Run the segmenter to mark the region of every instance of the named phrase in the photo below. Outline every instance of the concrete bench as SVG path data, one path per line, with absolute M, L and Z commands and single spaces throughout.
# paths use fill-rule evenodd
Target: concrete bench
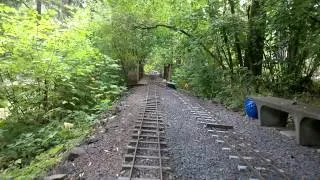
M 300 103 L 295 103 L 294 101 L 280 98 L 270 97 L 249 97 L 254 100 L 257 106 L 258 114 L 261 126 L 278 127 L 285 127 L 287 123 L 289 113 L 294 119 L 295 133 L 296 139 L 298 144 L 305 145 L 320 145 L 320 109 L 306 104 Z

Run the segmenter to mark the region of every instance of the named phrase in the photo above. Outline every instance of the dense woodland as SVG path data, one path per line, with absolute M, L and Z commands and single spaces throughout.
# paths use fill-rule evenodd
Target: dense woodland
M 97 115 L 109 108 L 125 89 L 129 72 L 135 70 L 138 64 L 144 67 L 145 73 L 155 70 L 167 74 L 163 67 L 170 67 L 171 71 L 168 79 L 176 82 L 179 87 L 187 90 L 198 96 L 220 102 L 231 108 L 240 107 L 245 97 L 252 94 L 270 95 L 297 99 L 313 104 L 319 103 L 320 89 L 320 2 L 315 0 L 140 0 L 0 0 L 0 108 L 8 109 L 9 115 L 0 117 L 0 170 L 2 175 L 20 177 L 38 176 L 61 159 L 61 154 L 90 132 L 92 124 L 98 121 Z M 66 122 L 73 125 L 72 130 L 63 126 Z

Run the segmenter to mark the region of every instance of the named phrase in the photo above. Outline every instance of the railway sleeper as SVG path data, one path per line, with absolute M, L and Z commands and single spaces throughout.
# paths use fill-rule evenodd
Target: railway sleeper
M 147 121 L 162 121 L 162 120 L 156 117 L 157 118 L 138 118 L 138 120 L 139 120 L 142 121 L 140 120 Z
M 153 125 L 151 124 L 155 125 L 153 124 L 157 125 L 162 126 L 166 125 L 162 122 L 152 122 L 148 121 L 150 122 L 142 121 L 143 122 L 139 121 L 136 121 L 134 122 L 140 124 L 138 123 L 142 124 L 140 123 L 145 124 L 150 124 Z
M 161 134 L 162 133 L 166 133 L 164 131 L 158 130 L 154 130 L 142 129 L 138 129 L 136 128 L 131 131 L 138 133 L 136 132 L 147 132 L 160 133 Z
M 129 141 L 129 144 L 136 144 L 137 142 L 147 144 L 154 144 L 167 145 L 167 143 L 162 141 L 158 142 L 159 141 Z
M 159 148 L 159 143 L 146 143 L 141 141 L 141 143 L 139 140 L 138 145 L 138 147 L 141 148 Z M 129 145 L 127 146 L 136 146 L 137 142 L 132 141 L 134 142 L 129 142 Z M 165 148 L 168 146 L 165 144 L 161 144 L 160 142 L 160 148 Z
M 145 135 L 141 134 L 143 135 L 137 134 L 133 134 L 130 136 L 134 139 L 137 139 L 139 137 L 154 138 L 158 138 L 159 137 L 161 139 L 165 139 L 165 137 L 156 135 Z
M 142 149 L 137 149 L 136 154 L 136 156 L 159 156 L 159 151 L 153 151 Z M 160 151 L 161 155 L 162 158 L 162 156 L 169 157 L 169 155 L 168 151 Z M 128 149 L 127 152 L 128 155 L 134 155 L 135 150 L 133 149 Z
M 159 166 L 155 166 L 141 165 L 134 165 L 133 168 L 149 169 L 160 169 L 160 168 Z M 122 164 L 122 167 L 125 168 L 131 168 L 132 166 L 132 164 Z M 171 170 L 171 168 L 166 166 L 164 166 L 163 165 L 162 170 Z
M 136 134 L 148 136 L 158 136 L 160 134 L 164 134 L 159 131 L 155 130 L 156 131 L 148 131 L 150 132 L 144 131 L 133 131 L 135 132 L 134 135 Z
M 161 180 L 158 178 L 136 178 L 122 177 L 118 177 L 118 180 Z
M 159 166 L 160 164 L 160 158 L 141 158 L 141 156 L 136 156 L 134 160 L 135 160 L 135 165 L 142 165 L 155 166 Z M 133 162 L 133 158 L 125 158 L 124 164 L 132 164 Z M 167 159 L 162 159 L 161 157 L 161 164 L 166 166 L 167 164 L 168 166 L 169 162 Z
M 133 128 L 139 128 L 139 130 L 141 126 L 141 129 L 158 130 L 164 130 L 164 127 L 151 126 L 149 125 L 150 126 L 146 125 L 138 126 L 137 125 Z
M 136 158 L 140 158 L 151 159 L 159 159 L 159 156 L 149 156 L 145 155 L 145 156 L 140 155 L 136 155 Z M 133 155 L 127 154 L 123 157 L 126 157 L 124 158 L 128 160 L 125 161 L 133 161 L 131 160 L 135 157 Z M 164 160 L 169 160 L 170 158 L 165 156 L 161 156 L 161 159 Z

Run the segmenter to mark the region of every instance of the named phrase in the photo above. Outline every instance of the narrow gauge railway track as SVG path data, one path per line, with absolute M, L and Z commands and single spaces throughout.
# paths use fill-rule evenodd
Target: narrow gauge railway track
M 234 167 L 238 172 L 239 178 L 252 179 L 262 179 L 260 180 L 269 179 L 291 179 L 289 175 L 283 170 L 274 165 L 272 161 L 264 156 L 257 150 L 252 147 L 253 142 L 247 139 L 243 138 L 242 134 L 233 130 L 224 130 L 212 127 L 207 129 L 215 139 L 215 143 L 228 155 L 228 159 L 234 163 Z M 174 95 L 186 105 L 190 111 L 190 113 L 194 115 L 199 124 L 203 124 L 206 125 L 207 123 L 222 124 L 221 118 L 214 116 L 199 104 L 197 104 L 194 106 L 189 103 L 189 99 L 183 97 L 180 93 L 175 91 L 171 91 L 173 95 Z
M 140 117 L 135 123 L 132 134 L 131 139 L 127 147 L 127 154 L 124 155 L 124 161 L 122 165 L 121 176 L 117 179 L 122 180 L 165 180 L 170 179 L 169 173 L 170 167 L 168 167 L 168 151 L 166 141 L 165 143 L 164 130 L 165 126 L 162 119 L 164 115 L 159 111 L 158 106 L 160 102 L 156 84 L 154 84 L 152 80 L 149 80 L 147 86 L 146 84 L 147 92 L 146 99 L 144 100 L 144 104 L 141 108 Z

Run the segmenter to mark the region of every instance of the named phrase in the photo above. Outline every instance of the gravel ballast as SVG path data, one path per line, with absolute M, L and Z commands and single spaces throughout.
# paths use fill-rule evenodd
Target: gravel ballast
M 71 161 L 67 160 L 63 162 L 48 172 L 48 175 L 57 174 L 68 174 L 68 179 L 76 179 L 80 178 L 85 179 L 100 180 L 115 180 L 121 174 L 122 156 L 126 151 L 125 147 L 127 146 L 131 133 L 130 131 L 134 125 L 134 120 L 139 117 L 139 109 L 145 97 L 145 87 L 140 86 L 130 89 L 130 90 L 127 96 L 123 97 L 118 103 L 116 113 L 118 114 L 108 114 L 107 117 L 102 119 L 89 139 L 85 140 L 83 144 L 76 148 L 80 149 L 86 152 L 82 154 L 82 153 Z
M 319 148 L 296 145 L 295 139 L 282 135 L 278 129 L 261 127 L 258 120 L 249 120 L 240 112 L 234 112 L 227 109 L 222 105 L 199 99 L 180 91 L 173 90 L 162 85 L 158 89 L 160 100 L 159 110 L 164 113 L 165 135 L 169 151 L 165 156 L 169 156 L 169 164 L 172 169 L 172 179 L 186 180 L 237 179 L 244 179 L 255 178 L 255 173 L 246 167 L 237 156 L 239 152 L 249 158 L 248 162 L 252 162 L 251 158 L 256 156 L 247 152 L 254 151 L 262 159 L 266 160 L 290 179 L 320 179 L 320 155 Z M 61 174 L 68 174 L 68 177 L 77 178 L 81 177 L 87 179 L 115 179 L 122 174 L 121 167 L 128 142 L 132 133 L 130 131 L 134 125 L 134 121 L 139 117 L 139 110 L 146 96 L 146 86 L 139 86 L 130 90 L 128 96 L 123 98 L 119 103 L 119 113 L 102 120 L 91 137 L 78 147 L 82 152 L 71 161 L 65 161 L 48 173 L 48 175 Z M 225 131 L 218 131 L 214 128 L 207 128 L 200 122 L 214 120 L 219 124 L 227 125 Z M 266 179 L 283 179 L 271 173 L 267 173 Z
M 260 127 L 258 120 L 250 120 L 245 117 L 239 112 L 234 112 L 226 109 L 224 106 L 207 101 L 167 88 L 162 88 L 162 109 L 167 115 L 166 119 L 168 124 L 166 131 L 168 141 L 168 145 L 171 149 L 172 167 L 174 167 L 178 179 L 246 179 L 254 177 L 248 173 L 244 173 L 240 171 L 238 166 L 240 162 L 236 159 L 229 159 L 233 152 L 225 151 L 225 144 L 218 142 L 216 138 L 212 137 L 212 133 L 209 133 L 205 127 L 199 123 L 196 117 L 192 112 L 197 108 L 204 112 L 208 112 L 213 119 L 217 119 L 220 123 L 233 126 L 234 137 L 244 139 L 240 142 L 246 142 L 250 145 L 245 144 L 239 151 L 245 151 L 250 148 L 258 152 L 260 156 L 268 160 L 273 165 L 286 173 L 290 179 L 316 179 L 320 177 L 320 173 L 319 169 L 320 163 L 320 153 L 318 153 L 316 148 L 300 146 L 296 143 L 295 139 L 284 136 L 275 128 Z M 269 176 L 268 179 L 278 179 L 273 176 Z

